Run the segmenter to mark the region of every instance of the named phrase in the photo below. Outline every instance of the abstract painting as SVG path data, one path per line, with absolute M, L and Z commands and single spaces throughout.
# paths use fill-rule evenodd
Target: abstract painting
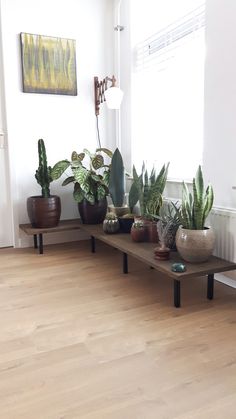
M 27 33 L 20 33 L 21 46 L 22 68 L 23 92 L 32 93 L 41 93 L 67 95 L 77 95 L 76 62 L 76 44 L 75 40 L 62 38 L 31 34 Z

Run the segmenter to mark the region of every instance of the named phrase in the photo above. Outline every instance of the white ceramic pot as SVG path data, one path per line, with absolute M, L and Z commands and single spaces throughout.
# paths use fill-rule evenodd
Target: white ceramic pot
M 179 253 L 182 258 L 186 261 L 192 263 L 198 263 L 207 261 L 209 259 L 213 252 L 215 241 L 215 236 L 213 231 L 210 227 L 203 230 L 194 230 L 186 229 L 180 226 L 177 232 L 176 237 L 176 246 Z

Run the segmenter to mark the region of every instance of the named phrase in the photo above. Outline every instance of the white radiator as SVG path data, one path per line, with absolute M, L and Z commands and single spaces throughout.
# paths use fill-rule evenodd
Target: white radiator
M 216 208 L 216 207 L 212 209 L 207 221 L 208 221 L 207 225 L 211 225 L 214 230 L 216 238 L 214 253 L 214 255 L 223 258 L 232 262 L 236 262 L 236 210 L 232 209 L 222 208 Z M 215 276 L 217 280 L 226 284 L 234 288 L 236 288 L 235 274 L 229 273 L 227 276 L 223 274 L 216 274 Z
M 208 218 L 208 223 L 207 224 L 212 226 L 214 230 L 216 238 L 216 242 L 215 246 L 214 255 L 236 263 L 236 210 L 232 209 L 220 208 L 213 208 Z

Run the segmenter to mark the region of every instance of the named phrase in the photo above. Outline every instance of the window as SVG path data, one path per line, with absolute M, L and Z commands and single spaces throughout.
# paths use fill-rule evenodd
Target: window
M 165 163 L 170 162 L 169 178 L 182 180 L 192 179 L 198 165 L 202 163 L 203 139 L 204 72 L 204 62 L 205 50 L 204 46 L 205 26 L 205 8 L 196 0 L 147 0 L 140 1 L 131 0 L 131 33 L 134 55 L 134 62 L 132 76 L 132 90 L 131 123 L 132 139 L 131 144 L 132 162 L 140 169 L 143 159 L 150 169 L 153 164 L 159 168 Z M 163 22 L 165 27 L 161 29 Z

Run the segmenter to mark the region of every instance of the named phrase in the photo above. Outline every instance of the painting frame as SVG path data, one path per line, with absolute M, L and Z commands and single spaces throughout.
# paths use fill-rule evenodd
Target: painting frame
M 38 93 L 45 94 L 68 95 L 77 96 L 76 51 L 76 40 L 68 38 L 64 38 L 58 37 L 20 32 L 21 57 L 22 73 L 22 88 L 24 93 Z

